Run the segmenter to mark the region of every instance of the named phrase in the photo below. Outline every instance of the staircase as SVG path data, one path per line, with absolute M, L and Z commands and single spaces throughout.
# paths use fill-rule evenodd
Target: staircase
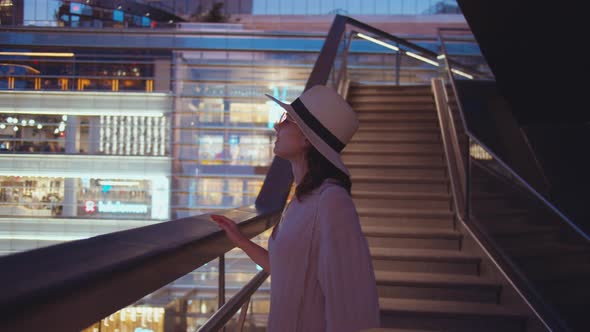
M 360 121 L 359 131 L 341 154 L 350 171 L 353 184 L 352 193 L 372 256 L 380 299 L 382 331 L 462 331 L 501 332 L 532 331 L 529 315 L 520 305 L 505 300 L 507 289 L 504 283 L 484 272 L 484 254 L 463 250 L 466 236 L 456 222 L 434 99 L 429 86 L 351 85 L 348 98 Z

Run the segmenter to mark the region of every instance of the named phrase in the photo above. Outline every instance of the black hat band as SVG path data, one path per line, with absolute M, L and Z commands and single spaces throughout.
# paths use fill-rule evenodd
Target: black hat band
M 306 107 L 301 100 L 298 98 L 291 103 L 291 105 L 297 114 L 306 125 L 334 150 L 338 152 L 342 151 L 345 146 L 342 142 L 325 127 L 322 124 Z

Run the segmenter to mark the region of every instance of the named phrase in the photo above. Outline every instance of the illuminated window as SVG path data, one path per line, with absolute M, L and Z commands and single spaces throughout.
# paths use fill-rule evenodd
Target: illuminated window
M 234 103 L 231 103 L 230 108 L 230 122 L 243 123 L 267 123 L 269 119 L 269 106 L 266 104 L 235 103 Z
M 240 136 L 236 135 L 230 136 L 230 147 L 231 163 L 234 164 L 261 165 L 268 165 L 272 158 L 272 152 L 271 137 L 260 135 L 252 136 L 254 135 L 244 135 Z M 235 140 L 231 139 L 235 137 Z
M 64 178 L 58 177 L 32 177 L 10 176 L 0 176 L 0 214 L 12 216 L 41 216 L 50 217 L 61 216 L 63 208 L 64 190 Z
M 202 135 L 198 137 L 199 143 L 199 151 L 198 155 L 200 160 L 205 160 L 212 161 L 216 160 L 223 161 L 224 158 L 223 153 L 223 136 L 219 135 Z
M 225 180 L 223 179 L 218 179 L 202 178 L 197 182 L 198 198 L 198 205 L 221 205 L 223 200 L 223 188 Z
M 198 112 L 199 116 L 199 122 L 206 123 L 224 123 L 224 107 L 223 100 L 219 99 L 208 99 L 199 102 L 198 107 L 195 107 L 192 102 L 188 107 L 192 110 Z

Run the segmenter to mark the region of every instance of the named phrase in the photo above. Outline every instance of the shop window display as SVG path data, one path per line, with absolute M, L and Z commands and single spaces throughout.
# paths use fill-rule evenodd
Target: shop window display
M 56 217 L 61 216 L 63 209 L 64 187 L 64 178 L 50 177 L 31 177 L 9 176 L 0 176 L 0 215 L 7 216 L 33 216 Z
M 239 165 L 243 164 L 248 165 L 265 165 L 269 164 L 272 158 L 272 150 L 271 137 L 262 135 L 230 135 L 229 143 L 230 147 L 231 163 Z
M 149 218 L 151 211 L 151 191 L 150 181 L 146 180 L 97 179 L 81 178 L 78 183 L 78 216 L 86 216 L 96 218 Z
M 67 117 L 60 115 L 11 114 L 0 114 L 0 153 L 5 152 L 32 153 L 65 153 L 65 132 L 67 124 Z

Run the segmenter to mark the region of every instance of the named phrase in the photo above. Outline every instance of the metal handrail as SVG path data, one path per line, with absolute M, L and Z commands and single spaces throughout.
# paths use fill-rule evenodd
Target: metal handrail
M 243 326 L 243 320 L 250 302 L 250 298 L 254 293 L 263 283 L 269 275 L 266 271 L 261 271 L 241 289 L 226 303 L 217 310 L 197 331 L 201 332 L 206 331 L 217 331 L 223 328 L 228 322 L 228 317 L 231 319 L 240 308 L 242 309 L 240 314 L 240 331 Z
M 530 279 L 513 260 L 507 253 L 500 249 L 496 241 L 487 234 L 485 230 L 480 229 L 476 219 L 470 213 L 470 166 L 474 161 L 467 155 L 469 163 L 465 173 L 458 172 L 456 165 L 461 164 L 465 165 L 465 159 L 457 157 L 459 144 L 449 144 L 444 138 L 447 131 L 451 130 L 456 132 L 456 128 L 451 126 L 445 127 L 441 126 L 445 151 L 453 196 L 457 198 L 453 204 L 459 212 L 457 216 L 467 232 L 469 232 L 485 253 L 531 310 L 540 322 L 550 331 L 571 331 L 568 325 L 552 307 L 546 303 L 542 294 L 534 287 Z M 523 179 L 488 147 L 479 140 L 467 127 L 464 114 L 455 83 L 451 65 L 447 63 L 446 72 L 451 83 L 452 92 L 455 96 L 465 134 L 469 139 L 477 143 L 501 165 L 504 171 L 508 172 L 508 176 L 502 175 L 501 179 L 505 180 L 509 177 L 511 183 L 520 184 L 526 193 L 540 200 L 547 207 L 559 216 L 575 230 L 580 230 L 575 225 Z M 454 118 L 449 104 L 437 108 L 440 117 Z M 436 94 L 441 94 L 440 90 L 446 90 L 441 82 L 433 80 L 433 89 Z M 449 58 L 440 35 L 440 28 L 439 35 L 445 56 L 445 60 Z M 465 178 L 467 186 L 463 188 L 460 183 L 461 178 Z M 584 238 L 588 240 L 584 233 L 577 232 Z M 449 156 L 455 156 L 454 161 L 450 160 Z M 460 205 L 461 201 L 465 201 L 464 207 Z
M 573 222 L 563 213 L 533 187 L 508 165 L 491 149 L 470 131 L 466 121 L 464 111 L 460 101 L 452 69 L 452 63 L 449 59 L 449 56 L 440 31 L 449 29 L 439 29 L 438 32 L 441 43 L 441 47 L 446 65 L 446 72 L 457 102 L 457 105 L 461 119 L 462 124 L 466 134 L 470 139 L 474 141 L 493 157 L 492 158 L 496 161 L 532 195 L 542 202 L 548 208 L 557 215 L 576 232 L 583 237 L 586 241 L 590 242 L 590 236 Z
M 497 250 L 497 244 L 483 233 L 478 227 L 469 222 L 473 219 L 470 215 L 467 200 L 468 194 L 464 194 L 468 187 L 464 187 L 462 181 L 467 181 L 468 170 L 462 169 L 457 165 L 464 165 L 462 158 L 457 158 L 457 154 L 460 154 L 460 147 L 456 140 L 448 138 L 457 135 L 456 128 L 448 124 L 453 122 L 451 108 L 447 102 L 445 85 L 440 78 L 434 78 L 431 83 L 435 99 L 437 112 L 439 117 L 441 133 L 450 183 L 453 200 L 453 206 L 457 212 L 456 216 L 458 220 L 496 267 L 544 326 L 550 331 L 554 330 L 548 325 L 559 326 L 559 330 L 566 330 L 563 323 L 551 309 L 540 303 L 538 299 L 542 298 L 534 288 L 530 287 L 531 282 L 509 258 L 501 251 Z M 499 263 L 499 259 L 507 265 L 508 269 Z M 534 302 L 538 304 L 537 307 L 531 303 L 531 294 Z M 547 319 L 547 314 L 551 316 L 551 325 Z M 545 315 L 540 314 L 539 305 Z M 530 295 L 525 295 L 523 291 Z
M 31 331 L 44 327 L 50 320 L 53 328 L 63 331 L 79 331 L 156 290 L 191 272 L 235 247 L 222 230 L 208 220 L 209 215 L 201 215 L 103 235 L 0 257 L 0 283 L 3 287 L 0 302 L 0 331 Z M 277 223 L 281 208 L 264 210 L 252 206 L 217 212 L 236 221 L 242 232 L 249 238 L 259 234 Z M 84 305 L 91 302 L 92 306 Z

